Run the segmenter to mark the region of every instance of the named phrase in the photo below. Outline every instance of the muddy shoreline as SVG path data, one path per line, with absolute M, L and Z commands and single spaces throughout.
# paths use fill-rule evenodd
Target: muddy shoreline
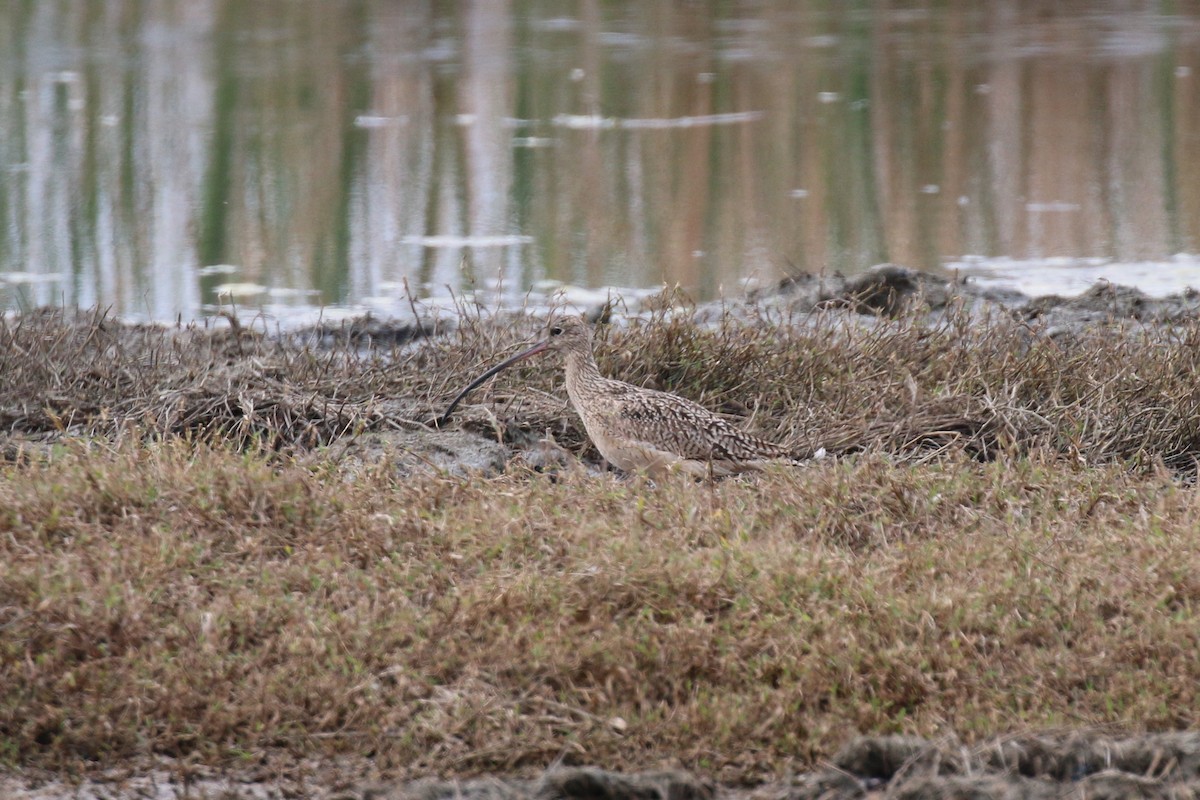
M 607 303 L 572 301 L 572 294 L 531 296 L 520 308 L 494 310 L 487 312 L 499 318 L 530 313 L 540 317 L 559 309 L 616 324 L 673 306 L 676 314 L 709 326 L 727 318 L 756 321 L 763 310 L 789 324 L 804 324 L 803 318 L 814 313 L 843 311 L 855 324 L 864 325 L 910 313 L 927 313 L 929 322 L 936 322 L 950 310 L 963 308 L 980 323 L 999 313 L 1026 322 L 1047 336 L 1071 336 L 1094 326 L 1176 324 L 1200 317 L 1200 291 L 1193 289 L 1159 297 L 1128 286 L 1103 281 L 1077 296 L 1050 295 L 1030 296 L 1015 290 L 981 286 L 969 277 L 954 279 L 893 264 L 881 264 L 849 277 L 837 273 L 822 275 L 800 273 L 740 296 L 693 304 L 686 296 L 669 290 L 655 294 L 639 292 L 624 298 L 615 290 Z M 451 333 L 461 321 L 460 309 L 415 304 L 405 318 L 383 319 L 368 315 L 348 320 L 301 327 L 273 334 L 300 344 L 388 347 Z

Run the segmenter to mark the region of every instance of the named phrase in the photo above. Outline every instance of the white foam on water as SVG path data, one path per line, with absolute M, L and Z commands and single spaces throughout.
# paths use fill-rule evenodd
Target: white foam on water
M 365 114 L 361 114 L 355 117 L 354 126 L 362 129 L 381 128 L 400 127 L 408 124 L 409 118 L 405 115 L 393 116 Z
M 484 247 L 499 247 L 528 244 L 535 240 L 532 236 L 522 235 L 466 236 L 444 235 L 422 236 L 409 235 L 401 238 L 401 244 L 414 244 L 429 248 Z
M 745 123 L 757 121 L 767 116 L 764 111 L 745 111 L 727 113 L 666 118 L 623 118 L 586 115 L 558 114 L 551 120 L 554 126 L 572 129 L 670 129 Z
M 219 297 L 227 296 L 235 298 L 254 297 L 265 293 L 269 287 L 263 285 L 251 282 L 228 282 L 214 287 L 213 292 Z
M 234 274 L 240 271 L 240 266 L 231 264 L 213 264 L 204 266 L 198 269 L 198 275 L 202 276 L 221 275 Z
M 42 273 L 38 273 L 23 271 L 11 271 L 7 272 L 0 272 L 0 283 L 19 284 L 31 284 L 50 283 L 63 280 L 65 274 L 58 272 Z

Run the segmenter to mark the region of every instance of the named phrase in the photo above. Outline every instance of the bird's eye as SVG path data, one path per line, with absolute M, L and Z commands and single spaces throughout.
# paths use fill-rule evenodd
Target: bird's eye
M 552 326 L 549 330 L 550 336 L 557 336 L 562 334 L 563 330 L 560 326 Z

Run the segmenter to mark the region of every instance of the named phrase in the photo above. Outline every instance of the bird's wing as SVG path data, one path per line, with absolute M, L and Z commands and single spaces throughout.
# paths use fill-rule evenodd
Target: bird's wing
M 743 462 L 793 457 L 785 447 L 752 436 L 700 405 L 675 395 L 625 385 L 627 389 L 613 394 L 614 403 L 609 412 L 609 426 L 614 434 L 696 461 L 730 461 Z

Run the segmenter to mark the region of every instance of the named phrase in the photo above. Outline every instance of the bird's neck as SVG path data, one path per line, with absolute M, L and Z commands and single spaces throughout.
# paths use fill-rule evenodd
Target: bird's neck
M 568 388 L 597 381 L 602 378 L 593 355 L 590 351 L 569 351 L 565 357 L 566 381 Z

